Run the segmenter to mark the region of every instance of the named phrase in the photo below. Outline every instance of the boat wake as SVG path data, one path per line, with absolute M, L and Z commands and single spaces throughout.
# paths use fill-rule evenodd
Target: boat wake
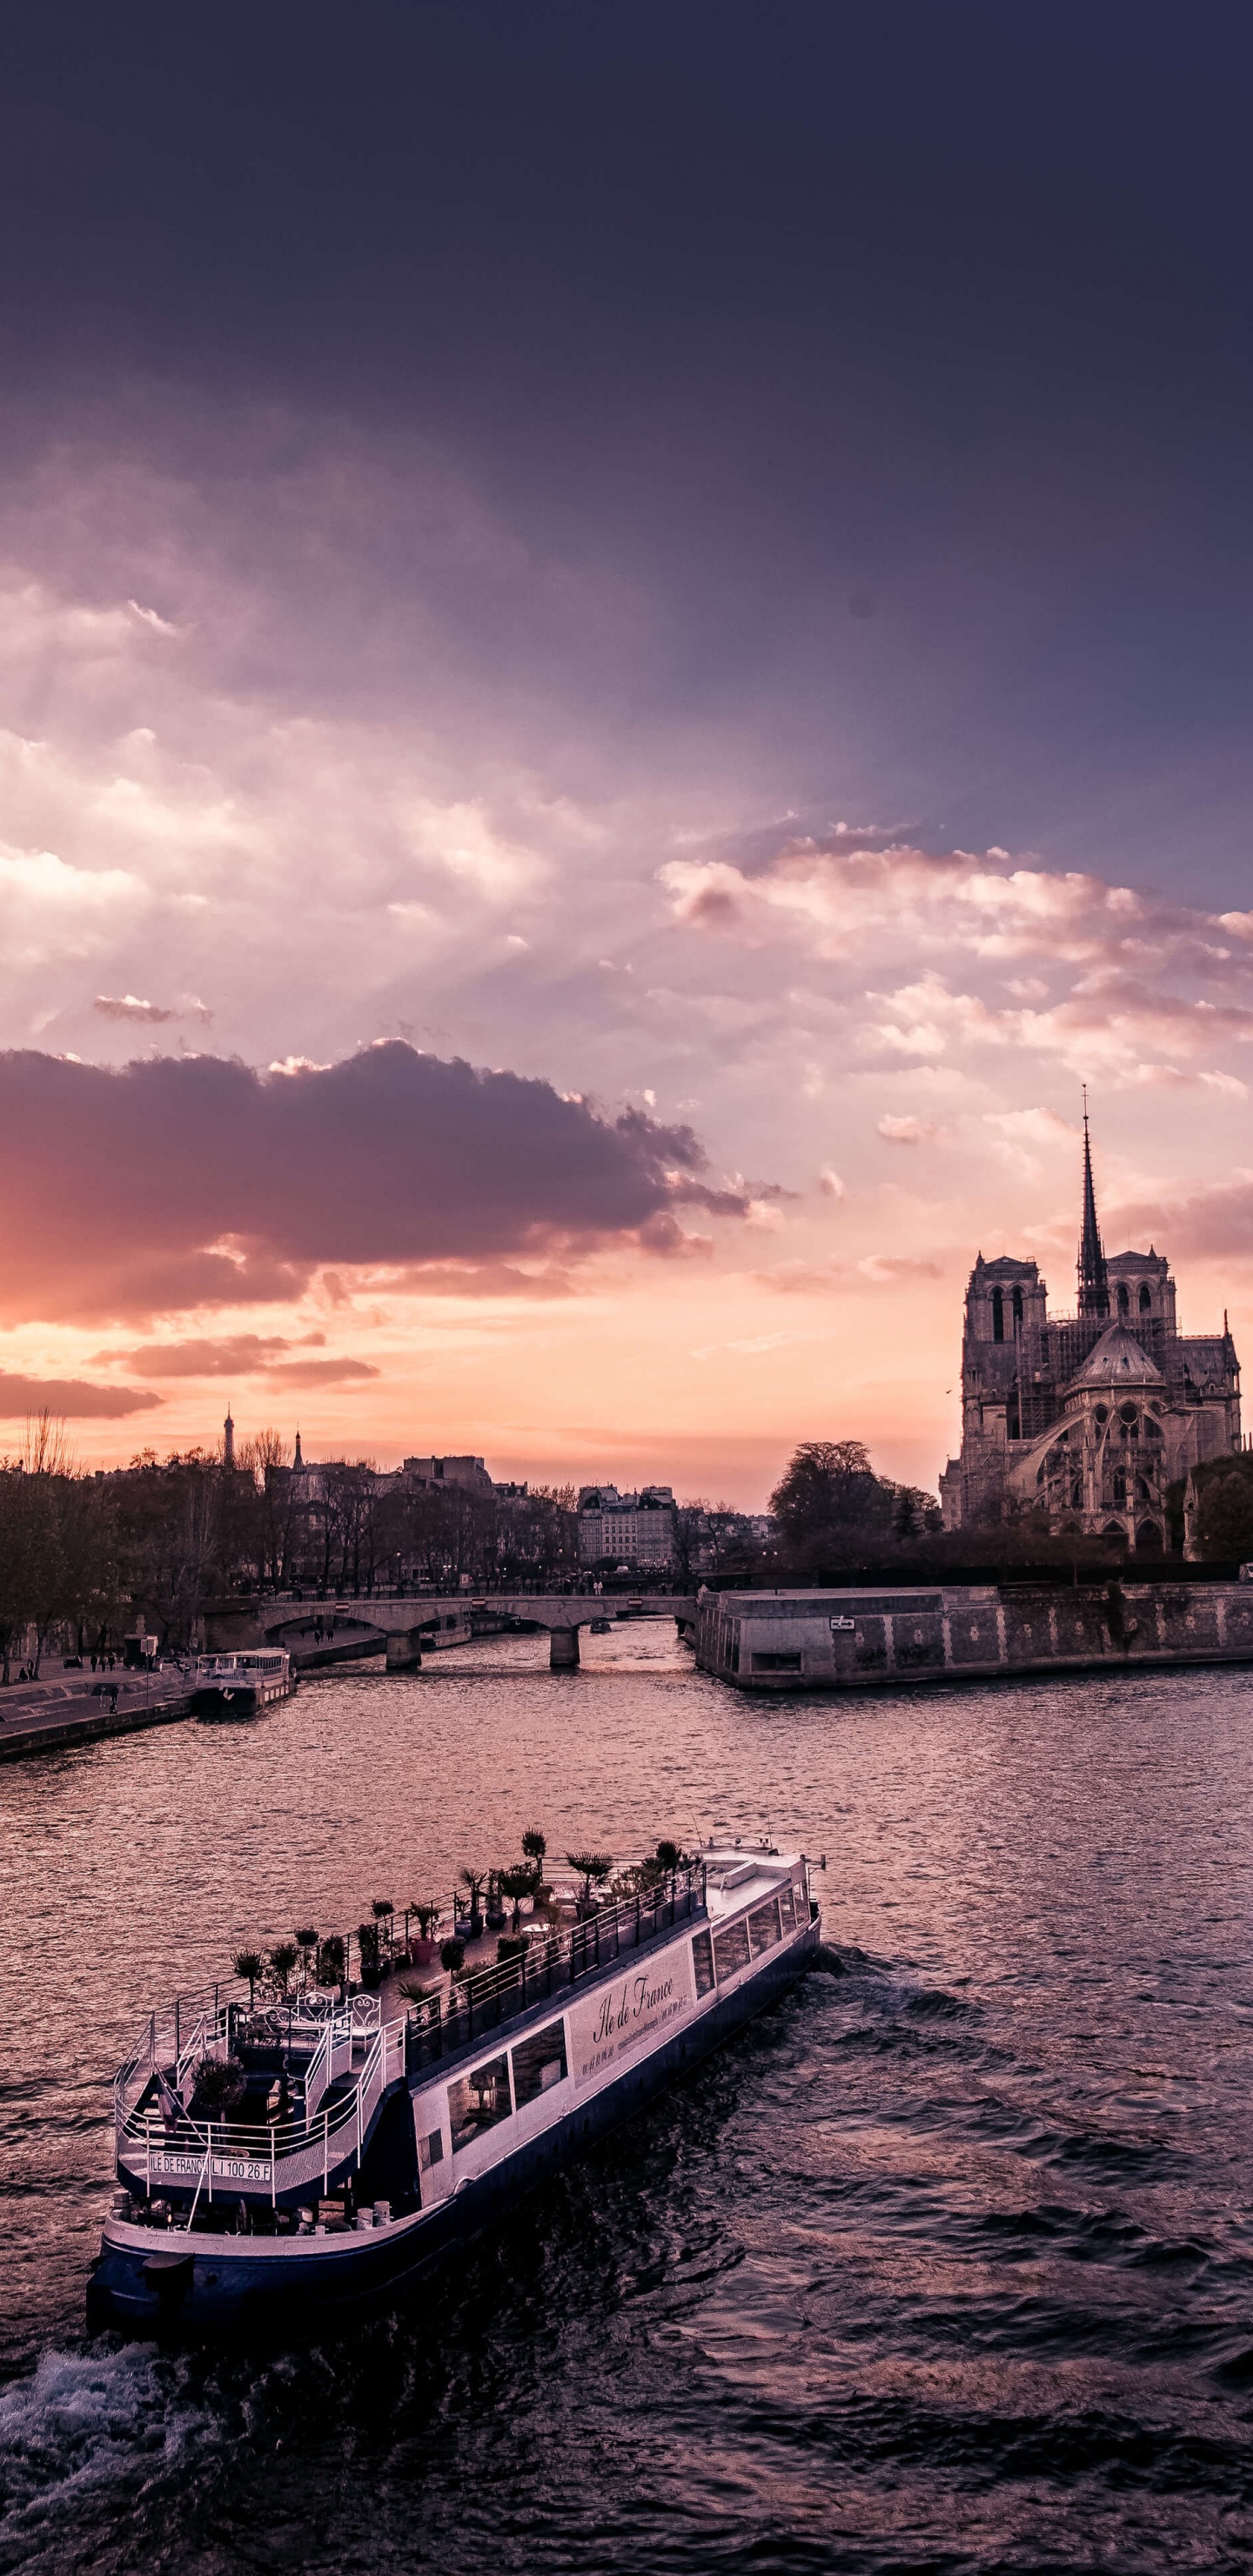
M 209 2424 L 181 2395 L 177 2366 L 147 2345 L 77 2354 L 54 2350 L 44 2353 L 33 2375 L 0 2391 L 0 2570 L 65 2567 L 71 2556 L 72 2529 L 87 2491 L 115 2488 L 118 2508 L 135 2499 L 155 2478 L 183 2463 Z

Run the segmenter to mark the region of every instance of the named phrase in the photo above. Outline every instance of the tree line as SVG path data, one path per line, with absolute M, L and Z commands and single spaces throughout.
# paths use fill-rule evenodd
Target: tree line
M 114 1473 L 84 1472 L 72 1461 L 62 1425 L 46 1415 L 29 1426 L 21 1453 L 0 1460 L 0 1673 L 7 1684 L 16 1654 L 29 1656 L 35 1676 L 55 1634 L 69 1651 L 83 1654 L 117 1648 L 126 1629 L 141 1620 L 165 1649 L 185 1650 L 196 1641 L 197 1623 L 211 1600 L 259 1590 L 370 1593 L 407 1581 L 455 1587 L 464 1574 L 476 1582 L 566 1576 L 578 1565 L 574 1489 L 542 1489 L 509 1501 L 452 1487 L 412 1487 L 381 1477 L 372 1460 L 334 1460 L 318 1470 L 318 1493 L 311 1507 L 302 1481 L 282 1472 L 291 1462 L 280 1435 L 268 1429 L 242 1444 L 235 1465 L 199 1447 L 161 1458 L 148 1449 Z

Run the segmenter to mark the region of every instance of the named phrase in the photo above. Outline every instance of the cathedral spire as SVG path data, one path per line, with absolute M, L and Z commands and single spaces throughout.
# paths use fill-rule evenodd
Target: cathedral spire
M 1084 1164 L 1083 1219 L 1078 1258 L 1078 1306 L 1080 1315 L 1108 1318 L 1110 1307 L 1106 1261 L 1097 1218 L 1092 1170 L 1086 1083 L 1083 1088 Z

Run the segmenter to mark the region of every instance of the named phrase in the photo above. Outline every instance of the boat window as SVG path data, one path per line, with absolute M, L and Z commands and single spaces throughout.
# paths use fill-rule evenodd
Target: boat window
M 780 1908 L 782 1924 L 785 1932 L 794 1930 L 796 1921 L 791 1882 L 789 1881 L 780 1887 L 778 1900 Z
M 752 1954 L 757 1956 L 778 1943 L 782 1936 L 778 1900 L 772 1897 L 764 1904 L 754 1909 L 749 1918 L 749 1929 Z
M 424 2172 L 443 2161 L 443 2139 L 441 2130 L 438 2128 L 418 2140 L 418 2154 L 420 2170 Z
M 714 1935 L 714 1943 L 718 1980 L 724 1981 L 746 1966 L 749 1960 L 749 1939 L 747 1919 L 742 1917 Z
M 567 2076 L 564 2022 L 560 2019 L 515 2045 L 512 2051 L 513 2079 L 515 2104 L 518 2109 L 535 2099 Z
M 699 1998 L 712 1990 L 715 1983 L 711 1936 L 707 1930 L 694 1935 L 692 1946 L 693 1962 L 696 1992 Z
M 762 1652 L 758 1650 L 751 1655 L 751 1668 L 753 1672 L 802 1672 L 802 1657 L 799 1651 Z
M 449 2086 L 449 2104 L 454 2154 L 472 2144 L 476 2138 L 510 2115 L 512 2109 L 507 2058 L 503 2054 L 476 2068 Z

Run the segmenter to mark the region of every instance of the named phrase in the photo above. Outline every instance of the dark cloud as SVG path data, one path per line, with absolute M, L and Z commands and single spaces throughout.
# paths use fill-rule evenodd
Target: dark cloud
M 146 1391 L 97 1386 L 81 1380 L 42 1380 L 15 1373 L 0 1372 L 0 1419 L 12 1420 L 47 1411 L 54 1415 L 69 1418 L 117 1419 L 155 1407 L 162 1399 Z
M 612 1121 L 546 1082 L 435 1059 L 393 1040 L 329 1067 L 260 1074 L 239 1061 L 203 1056 L 152 1059 L 112 1071 L 31 1051 L 0 1056 L 0 1199 L 7 1221 L 1 1313 L 16 1317 L 114 1317 L 295 1298 L 322 1264 L 403 1270 L 421 1263 L 494 1262 L 509 1254 L 580 1255 L 606 1243 L 640 1240 L 678 1202 L 743 1217 L 746 1194 L 706 1183 L 704 1152 L 690 1129 L 662 1127 L 633 1109 Z

